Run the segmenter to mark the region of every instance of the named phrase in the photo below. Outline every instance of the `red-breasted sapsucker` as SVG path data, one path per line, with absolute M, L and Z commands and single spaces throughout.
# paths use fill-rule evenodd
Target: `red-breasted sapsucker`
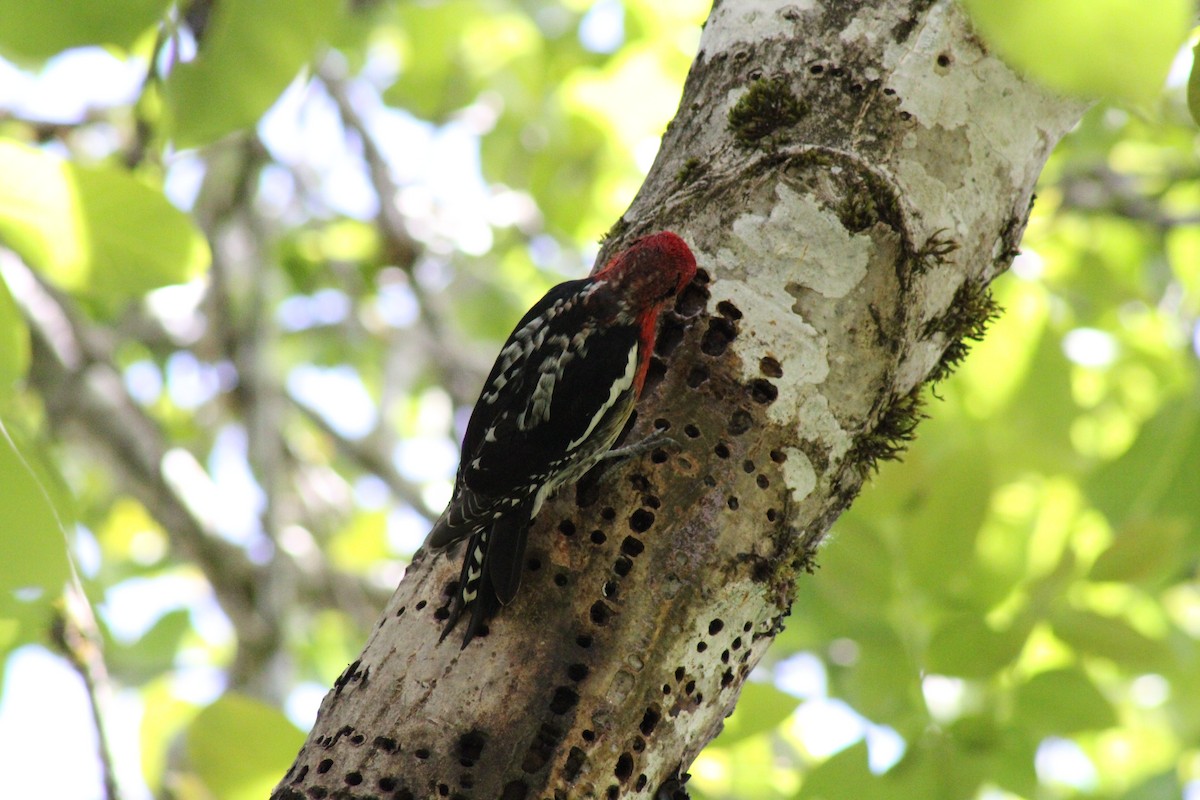
M 553 288 L 525 314 L 504 344 L 475 405 L 466 430 L 452 498 L 426 540 L 432 549 L 444 548 L 469 536 L 456 598 L 441 638 L 453 628 L 466 606 L 474 606 L 462 643 L 464 648 L 497 607 L 512 602 L 520 585 L 527 534 L 544 501 L 560 486 L 574 482 L 607 454 L 626 424 L 641 393 L 654 344 L 659 311 L 694 278 L 697 262 L 685 242 L 674 233 L 662 232 L 638 239 L 590 277 L 565 282 Z

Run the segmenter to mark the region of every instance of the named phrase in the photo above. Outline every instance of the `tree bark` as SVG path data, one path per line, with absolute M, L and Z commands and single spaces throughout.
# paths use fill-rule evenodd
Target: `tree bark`
M 785 623 L 795 588 L 832 522 L 851 502 L 877 459 L 894 457 L 913 433 L 922 383 L 945 375 L 994 312 L 986 284 L 1008 266 L 1025 225 L 1036 179 L 1051 149 L 1084 110 L 1023 80 L 985 50 L 954 2 L 717 0 L 675 116 L 644 186 L 605 244 L 608 251 L 650 231 L 674 229 L 694 247 L 702 273 L 662 322 L 654 365 L 629 441 L 663 429 L 680 445 L 610 467 L 546 504 L 532 529 L 523 589 L 490 625 L 490 633 L 460 652 L 457 635 L 437 642 L 463 552 L 417 555 L 363 651 L 327 694 L 312 734 L 272 797 L 546 798 L 683 796 L 680 777 L 733 709 L 743 681 Z

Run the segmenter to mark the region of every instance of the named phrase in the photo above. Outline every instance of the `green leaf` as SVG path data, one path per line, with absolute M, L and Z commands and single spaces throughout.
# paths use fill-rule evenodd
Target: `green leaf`
M 997 631 L 988 626 L 983 618 L 975 615 L 961 615 L 948 620 L 934 633 L 926 657 L 927 670 L 934 673 L 971 678 L 988 678 L 1008 665 L 1020 654 L 1026 639 L 1027 631 L 1012 628 L 1002 631 Z
M 1016 689 L 1016 722 L 1036 733 L 1044 735 L 1067 735 L 1082 731 L 1112 727 L 1117 721 L 1113 708 L 1084 672 L 1076 668 L 1064 668 L 1037 673 L 1027 682 Z
M 1015 68 L 1052 89 L 1086 97 L 1105 96 L 1136 102 L 1149 100 L 1159 94 L 1176 53 L 1188 34 L 1193 7 L 1190 0 L 962 0 L 975 26 L 990 46 Z
M 106 657 L 110 670 L 128 683 L 145 684 L 154 677 L 171 668 L 184 637 L 191 631 L 191 618 L 187 609 L 175 609 L 162 615 L 144 635 L 130 646 L 120 646 L 110 642 L 106 646 Z
M 153 288 L 186 281 L 206 268 L 210 257 L 206 241 L 187 216 L 170 204 L 161 192 L 142 183 L 124 171 L 109 167 L 80 167 L 40 151 L 9 141 L 0 140 L 0 173 L 6 177 L 0 184 L 0 239 L 62 288 L 111 308 Z
M 1200 493 L 1195 491 L 1195 476 L 1200 474 L 1200 398 L 1187 397 L 1166 405 L 1144 425 L 1133 445 L 1121 457 L 1098 469 L 1083 486 L 1093 504 L 1105 514 L 1114 525 L 1157 517 L 1173 517 L 1190 525 L 1200 518 Z
M 67 49 L 89 45 L 111 45 L 127 50 L 143 32 L 160 19 L 170 4 L 170 0 L 105 0 L 101 3 L 91 0 L 55 0 L 51 1 L 0 0 L 0 51 L 19 60 L 41 61 Z
M 1131 522 L 1121 527 L 1116 533 L 1113 543 L 1097 557 L 1088 575 L 1089 580 L 1101 582 L 1114 581 L 1138 583 L 1154 583 L 1178 572 L 1187 525 L 1177 519 L 1157 520 Z
M 338 18 L 342 5 L 338 0 L 226 0 L 216 5 L 210 25 L 195 59 L 174 69 L 165 83 L 170 135 L 178 148 L 202 146 L 231 132 L 253 126 L 314 56 L 316 49 Z
M 29 365 L 30 345 L 28 327 L 16 306 L 5 282 L 0 277 L 0 408 L 11 397 L 15 384 L 25 376 Z
M 1200 42 L 1193 49 L 1193 63 L 1188 82 L 1187 91 L 1187 101 L 1190 112 L 1195 122 L 1200 126 Z
M 287 720 L 281 711 L 249 697 L 229 691 L 199 713 L 187 729 L 186 738 L 188 756 L 194 769 L 212 793 L 223 800 L 258 800 L 268 796 L 282 774 L 292 762 L 304 740 L 304 734 Z
M 798 699 L 777 689 L 769 684 L 748 682 L 744 684 L 733 715 L 727 719 L 721 733 L 713 743 L 713 747 L 727 747 L 746 738 L 774 729 L 790 716 L 799 704 Z
M 1117 617 L 1105 616 L 1093 612 L 1067 609 L 1056 612 L 1051 618 L 1052 629 L 1058 638 L 1079 652 L 1110 659 L 1126 669 L 1139 672 L 1156 670 L 1162 666 L 1168 655 L 1164 643 L 1150 638 L 1136 630 L 1127 622 Z
M 45 485 L 11 437 L 8 429 L 0 421 L 0 482 L 4 495 L 4 515 L 3 530 L 0 536 L 0 617 L 16 598 L 14 593 L 18 591 L 39 593 L 41 601 L 58 597 L 68 577 L 68 562 L 64 531 Z
M 807 774 L 796 800 L 838 800 L 854 798 L 884 798 L 892 795 L 883 793 L 880 779 L 871 773 L 868 764 L 868 751 L 865 742 L 860 742 L 834 755 Z

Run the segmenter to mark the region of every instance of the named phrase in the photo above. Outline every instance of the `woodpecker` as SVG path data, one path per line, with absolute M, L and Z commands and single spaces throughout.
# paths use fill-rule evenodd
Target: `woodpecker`
M 436 551 L 468 538 L 456 598 L 440 639 L 444 639 L 469 605 L 473 610 L 461 645 L 464 649 L 493 611 L 513 600 L 519 588 L 528 531 L 546 499 L 559 487 L 576 481 L 607 454 L 628 421 L 643 388 L 661 309 L 695 277 L 696 261 L 687 244 L 675 233 L 661 232 L 638 239 L 590 277 L 557 284 L 524 315 L 506 341 L 482 389 L 467 426 L 452 498 L 427 537 L 428 546 Z

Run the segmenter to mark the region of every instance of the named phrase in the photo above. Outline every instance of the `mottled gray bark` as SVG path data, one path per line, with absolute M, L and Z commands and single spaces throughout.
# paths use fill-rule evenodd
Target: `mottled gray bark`
M 1079 117 L 1083 105 L 1051 96 L 1019 78 L 984 49 L 953 2 L 724 0 L 712 11 L 676 117 L 643 189 L 610 236 L 609 248 L 647 232 L 672 228 L 693 245 L 703 274 L 662 322 L 656 360 L 632 438 L 665 429 L 681 446 L 613 466 L 545 506 L 531 534 L 525 585 L 484 636 L 460 653 L 456 636 L 437 642 L 460 556 L 418 554 L 358 661 L 347 669 L 323 703 L 316 727 L 274 797 L 395 797 L 554 798 L 671 796 L 678 778 L 731 712 L 745 677 L 785 623 L 795 586 L 833 520 L 850 504 L 875 459 L 894 455 L 916 425 L 915 392 L 961 354 L 957 339 L 976 333 L 992 309 L 985 284 L 1009 265 L 1025 223 L 1035 181 L 1052 147 Z

